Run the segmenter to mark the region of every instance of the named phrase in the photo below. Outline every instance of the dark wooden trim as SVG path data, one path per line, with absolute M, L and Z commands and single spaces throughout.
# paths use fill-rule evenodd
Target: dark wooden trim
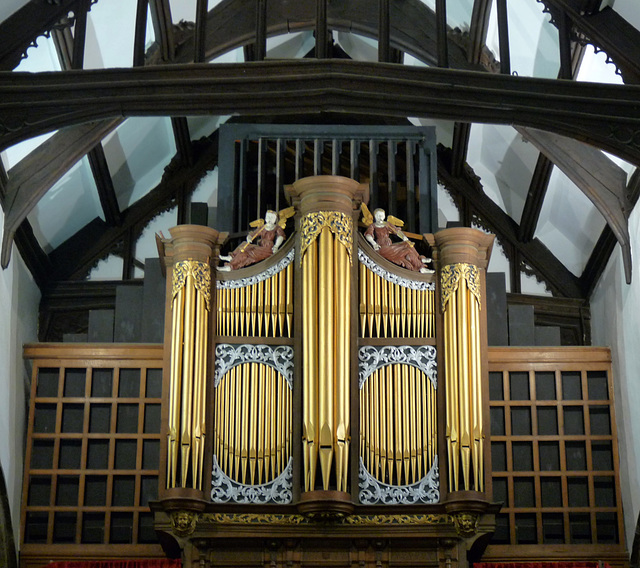
M 14 240 L 19 252 L 27 267 L 41 291 L 47 288 L 49 284 L 53 268 L 47 256 L 36 239 L 29 221 L 25 220 L 18 228 L 15 234 Z
M 192 165 L 194 160 L 193 151 L 187 119 L 184 117 L 171 117 L 171 123 L 174 135 L 178 157 L 187 165 Z
M 467 54 L 469 63 L 479 63 L 481 58 L 483 48 L 485 47 L 486 39 L 492 4 L 492 0 L 474 0 L 469 34 L 470 38 L 470 43 Z
M 553 168 L 553 163 L 543 154 L 539 154 L 533 174 L 523 209 L 518 234 L 518 238 L 523 242 L 528 242 L 534 237 L 538 221 Z
M 498 240 L 507 246 L 512 247 L 513 255 L 512 262 L 522 260 L 534 270 L 548 285 L 554 294 L 570 298 L 581 298 L 585 297 L 580 281 L 554 256 L 544 244 L 535 238 L 528 243 L 523 243 L 518 240 L 518 225 L 494 202 L 485 194 L 479 180 L 473 173 L 466 169 L 460 177 L 455 178 L 450 175 L 448 166 L 452 151 L 439 145 L 438 150 L 438 175 L 439 181 L 452 191 L 458 194 L 469 202 L 482 225 L 496 233 Z
M 456 122 L 454 126 L 452 146 L 451 174 L 457 177 L 461 174 L 466 161 L 470 136 L 471 127 L 471 123 Z
M 83 0 L 58 0 L 54 2 L 43 2 L 39 0 L 32 0 L 0 24 L 0 36 L 2 40 L 0 44 L 0 70 L 11 70 L 19 64 L 28 47 L 40 36 L 51 30 L 53 26 L 71 12 L 75 12 Z
M 572 79 L 574 75 L 572 60 L 571 38 L 572 24 L 570 18 L 563 10 L 560 14 L 558 25 L 559 40 L 560 66 L 559 79 Z
M 256 27 L 255 38 L 256 36 L 255 45 L 255 51 L 253 60 L 260 61 L 264 60 L 266 57 L 267 46 L 266 48 L 267 38 L 267 0 L 256 0 L 255 17 Z
M 112 178 L 110 173 L 102 144 L 98 143 L 94 148 L 90 150 L 87 156 L 96 185 L 100 200 L 107 224 L 112 225 L 118 225 L 121 221 L 121 214 Z
M 588 88 L 573 82 L 434 68 L 425 68 L 333 59 L 323 60 L 306 59 L 290 61 L 272 61 L 219 65 L 192 64 L 111 70 L 71 71 L 37 75 L 12 73 L 10 82 L 0 80 L 0 149 L 36 134 L 73 123 L 115 116 L 217 114 L 271 115 L 325 111 L 348 112 L 378 116 L 415 116 L 529 126 L 582 140 L 616 154 L 630 162 L 640 164 L 640 146 L 628 143 L 640 130 L 640 87 L 594 84 Z M 608 100 L 607 113 L 602 113 L 602 99 Z
M 208 0 L 197 0 L 196 7 L 196 16 L 194 36 L 194 54 L 193 56 L 194 62 L 204 62 L 206 49 L 205 42 L 206 38 L 207 16 Z
M 581 6 L 573 0 L 543 0 L 544 4 L 555 14 L 565 12 L 578 32 L 586 36 L 587 40 L 599 49 L 606 52 L 620 70 L 626 83 L 640 83 L 640 31 L 636 29 L 610 7 L 608 6 L 592 14 L 584 13 Z
M 74 69 L 82 69 L 84 65 L 84 60 L 87 20 L 87 15 L 90 8 L 90 0 L 82 0 L 79 8 L 75 13 L 75 20 L 73 46 L 73 52 L 71 66 Z
M 171 16 L 171 12 L 169 0 L 149 0 L 156 41 L 160 47 L 161 58 L 163 62 L 168 62 L 173 60 L 175 56 L 175 47 L 173 35 L 173 25 Z M 191 56 L 194 54 L 192 50 Z
M 378 0 L 379 13 L 378 36 L 378 62 L 390 62 L 390 17 L 389 0 Z
M 447 29 L 446 0 L 436 0 L 436 19 L 437 41 L 437 55 L 438 67 L 445 68 L 449 67 Z
M 511 73 L 510 60 L 510 53 L 508 27 L 508 23 L 507 4 L 506 0 L 496 0 L 497 4 L 497 14 L 499 35 L 500 73 L 509 75 Z
M 316 5 L 315 26 L 315 36 L 316 40 L 315 49 L 315 54 L 316 58 L 321 59 L 327 58 L 329 54 L 328 50 L 329 42 L 329 28 L 327 20 L 327 0 L 315 0 Z
M 146 34 L 147 22 L 148 0 L 137 0 L 137 4 L 134 39 L 133 58 L 133 66 L 138 67 L 143 66 L 145 62 L 145 56 Z

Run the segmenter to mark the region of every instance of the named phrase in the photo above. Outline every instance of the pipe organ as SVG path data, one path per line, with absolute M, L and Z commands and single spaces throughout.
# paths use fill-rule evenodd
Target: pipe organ
M 169 239 L 160 239 L 168 278 L 167 371 L 170 397 L 165 427 L 166 472 L 156 527 L 206 549 L 227 528 L 257 525 L 310 527 L 319 522 L 333 534 L 349 539 L 358 526 L 392 525 L 417 537 L 426 531 L 436 539 L 434 547 L 467 547 L 492 522 L 484 472 L 487 466 L 485 374 L 486 334 L 483 310 L 484 274 L 493 238 L 473 229 L 451 229 L 423 237 L 431 248 L 436 271 L 399 229 L 401 222 L 375 212 L 375 237 L 363 236 L 361 205 L 368 201 L 368 186 L 335 175 L 300 179 L 286 190 L 295 215 L 287 227 L 285 217 L 269 211 L 241 245 L 225 257 L 231 261 L 213 270 L 224 236 L 211 229 L 174 228 Z M 197 257 L 189 247 L 181 249 L 182 234 L 204 249 Z M 275 235 L 283 235 L 286 226 L 288 235 L 281 249 Z M 448 557 L 464 564 L 458 549 Z M 162 514 L 172 523 L 163 526 Z

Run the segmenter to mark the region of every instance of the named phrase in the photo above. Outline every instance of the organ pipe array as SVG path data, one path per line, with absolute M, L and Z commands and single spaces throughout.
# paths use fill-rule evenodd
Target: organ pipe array
M 485 416 L 483 412 L 483 386 L 486 382 L 486 367 L 483 363 L 483 355 L 486 356 L 486 320 L 481 317 L 484 289 L 485 273 L 494 237 L 474 229 L 464 228 L 453 228 L 428 236 L 439 269 L 441 304 L 444 321 L 446 428 L 446 441 L 450 491 L 468 490 L 485 491 L 484 458 Z
M 170 320 L 170 329 L 165 340 L 169 354 L 169 387 L 166 488 L 187 488 L 201 490 L 204 467 L 204 456 L 207 431 L 206 416 L 206 382 L 210 345 L 209 336 L 212 278 L 211 264 L 217 262 L 219 247 L 226 236 L 206 227 L 184 225 L 170 229 L 171 239 L 158 238 L 158 245 L 161 255 L 164 259 L 168 282 L 168 316 Z
M 329 490 L 331 478 L 335 477 L 337 491 L 346 492 L 348 484 L 349 449 L 351 432 L 350 416 L 351 334 L 351 284 L 353 276 L 353 217 L 356 216 L 366 188 L 353 180 L 331 176 L 300 179 L 287 190 L 300 214 L 300 259 L 302 275 L 302 400 L 302 446 L 304 474 L 303 489 L 307 493 L 316 489 L 316 474 L 319 464 L 321 489 Z

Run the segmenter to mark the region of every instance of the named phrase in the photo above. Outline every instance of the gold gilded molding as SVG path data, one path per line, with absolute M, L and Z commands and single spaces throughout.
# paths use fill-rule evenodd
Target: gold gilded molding
M 178 291 L 184 287 L 188 276 L 192 275 L 196 290 L 204 296 L 206 303 L 207 309 L 210 309 L 211 279 L 211 272 L 209 264 L 189 258 L 189 259 L 177 262 L 173 268 L 172 289 L 172 299 L 176 295 Z
M 302 218 L 301 225 L 301 245 L 300 260 L 301 262 L 305 252 L 309 246 L 318 236 L 324 227 L 328 227 L 335 236 L 338 241 L 346 248 L 349 258 L 350 265 L 352 262 L 353 224 L 351 216 L 339 211 L 320 211 L 309 213 Z
M 461 278 L 465 278 L 469 290 L 477 299 L 479 310 L 481 306 L 480 283 L 480 273 L 478 267 L 474 265 L 465 263 L 458 263 L 444 266 L 441 271 L 440 280 L 441 278 L 441 308 L 444 313 L 447 302 L 451 296 L 457 289 Z
M 172 527 L 175 534 L 181 537 L 185 537 L 191 535 L 195 530 L 199 517 L 198 513 L 185 510 L 179 510 L 170 512 L 170 518 Z
M 477 526 L 479 517 L 478 513 L 468 512 L 461 512 L 450 515 L 452 521 L 456 529 L 457 534 L 462 537 L 465 538 L 471 537 L 475 535 L 477 531 Z
M 376 515 L 350 515 L 342 517 L 309 517 L 298 514 L 258 514 L 206 513 L 200 515 L 198 522 L 229 525 L 251 525 L 255 524 L 284 525 L 316 525 L 323 522 L 335 525 L 368 526 L 393 525 L 419 525 L 423 526 L 449 524 L 453 522 L 453 516 L 446 514 L 420 514 L 416 515 L 404 514 Z

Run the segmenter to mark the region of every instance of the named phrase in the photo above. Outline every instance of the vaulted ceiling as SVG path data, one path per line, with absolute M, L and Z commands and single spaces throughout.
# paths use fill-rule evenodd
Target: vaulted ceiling
M 529 291 L 587 299 L 616 244 L 622 248 L 628 280 L 631 276 L 631 244 L 626 221 L 640 190 L 640 177 L 634 170 L 640 162 L 640 24 L 633 0 L 523 0 L 507 5 L 506 0 L 349 0 L 270 0 L 108 0 L 12 0 L 0 6 L 0 200 L 5 214 L 1 264 L 7 266 L 14 241 L 43 291 L 61 281 L 97 277 L 99 260 L 105 274 L 128 280 L 140 275 L 154 230 L 189 220 L 189 202 L 204 201 L 215 207 L 219 125 L 229 119 L 247 121 L 352 121 L 433 125 L 437 130 L 441 220 L 479 225 L 498 234 L 501 261 L 512 292 Z

